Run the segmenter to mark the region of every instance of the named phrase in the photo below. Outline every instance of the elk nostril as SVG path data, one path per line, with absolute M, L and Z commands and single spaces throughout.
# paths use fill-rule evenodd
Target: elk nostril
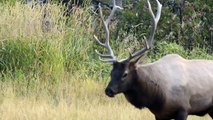
M 105 90 L 105 94 L 110 97 L 114 97 L 114 93 L 112 89 L 108 88 Z

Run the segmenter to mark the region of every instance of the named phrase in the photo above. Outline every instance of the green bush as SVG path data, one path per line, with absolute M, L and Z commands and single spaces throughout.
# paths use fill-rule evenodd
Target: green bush
M 165 0 L 162 10 L 161 18 L 158 25 L 157 31 L 155 36 L 156 40 L 160 41 L 164 41 L 175 42 L 180 45 L 184 47 L 184 49 L 191 50 L 198 47 L 201 48 L 205 48 L 208 53 L 213 53 L 212 33 L 212 17 L 213 19 L 212 12 L 213 2 L 210 0 L 202 1 L 204 0 L 198 0 L 194 1 L 189 0 L 185 1 L 185 5 L 182 17 L 182 24 L 180 21 L 180 13 L 173 13 L 173 9 L 178 6 L 169 6 Z M 129 35 L 134 35 L 137 39 L 141 40 L 144 36 L 148 36 L 150 29 L 150 16 L 147 11 L 146 7 L 147 5 L 146 1 L 139 0 L 134 7 L 127 7 L 118 14 L 118 26 L 117 32 L 114 33 L 114 37 L 119 40 L 125 39 Z M 155 11 L 156 5 L 155 1 L 151 1 L 152 7 Z M 173 1 L 178 5 L 178 0 Z
M 206 51 L 206 49 L 199 48 L 197 47 L 198 48 L 193 48 L 193 50 L 189 51 L 190 50 L 186 50 L 182 47 L 184 46 L 181 46 L 175 43 L 171 43 L 163 41 L 164 42 L 157 42 L 156 45 L 153 50 L 150 51 L 148 55 L 150 60 L 151 61 L 153 62 L 168 54 L 178 54 L 184 58 L 187 59 L 208 59 L 212 60 L 213 58 L 213 56 L 208 54 Z
M 61 51 L 55 46 L 49 42 L 47 41 L 43 41 L 27 40 L 22 40 L 25 38 L 21 38 L 21 40 L 19 39 L 11 39 L 1 42 L 0 53 L 1 57 L 0 58 L 0 72 L 1 70 L 4 75 L 8 72 L 14 74 L 12 73 L 16 73 L 16 71 L 18 71 L 22 73 L 27 76 L 27 75 L 31 73 L 33 74 L 37 74 L 41 76 L 46 76 L 54 78 L 56 77 L 56 78 L 60 77 L 60 74 L 63 74 L 63 69 L 64 69 L 63 65 L 64 61 Z
M 195 48 L 191 51 L 190 52 L 188 56 L 189 59 L 194 59 L 192 58 L 201 59 L 206 59 L 213 60 L 213 56 L 209 54 L 207 54 L 206 49 L 199 48 Z
M 181 55 L 183 57 L 187 57 L 187 53 L 182 46 L 178 45 L 175 43 L 170 43 L 163 41 L 165 42 L 157 42 L 157 43 L 153 50 L 151 50 L 151 52 L 149 54 L 151 60 L 154 61 L 155 61 L 164 56 L 168 54 L 175 54 L 173 53 Z

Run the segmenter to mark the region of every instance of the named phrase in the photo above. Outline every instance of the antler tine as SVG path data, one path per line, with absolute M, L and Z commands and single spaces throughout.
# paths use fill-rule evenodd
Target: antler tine
M 162 4 L 157 0 L 156 0 L 157 4 L 157 12 L 156 17 L 154 14 L 149 0 L 147 0 L 148 6 L 148 10 L 152 18 L 152 26 L 150 35 L 148 40 L 146 40 L 146 47 L 141 49 L 142 50 L 137 51 L 131 55 L 127 58 L 122 61 L 128 61 L 135 57 L 140 55 L 144 53 L 148 50 L 151 49 L 154 38 L 154 36 L 157 26 L 158 23 L 161 15 Z
M 96 52 L 99 56 L 99 58 L 101 61 L 108 62 L 115 62 L 116 60 L 116 56 L 115 56 L 111 47 L 109 43 L 110 36 L 109 32 L 109 28 L 108 27 L 111 20 L 115 12 L 118 8 L 121 9 L 122 9 L 122 8 L 116 5 L 115 0 L 113 0 L 113 8 L 110 14 L 106 20 L 105 21 L 103 16 L 102 9 L 102 8 L 100 4 L 99 3 L 100 16 L 104 25 L 104 27 L 106 34 L 105 32 L 106 36 L 106 40 L 103 44 L 97 37 L 98 36 L 94 36 L 95 40 L 101 45 L 105 47 L 107 50 L 108 48 L 109 55 L 105 55 L 100 53 L 96 50 Z
M 149 13 L 151 14 L 152 20 L 152 26 L 151 33 L 149 37 L 149 39 L 147 43 L 149 43 L 147 45 L 147 49 L 149 49 L 153 46 L 152 45 L 154 39 L 154 36 L 157 26 L 158 23 L 161 15 L 162 4 L 157 0 L 156 0 L 158 8 L 157 6 L 157 12 L 156 17 L 154 14 L 150 3 L 149 0 L 147 0 Z
M 121 7 L 116 5 L 116 4 L 115 0 L 113 0 L 113 8 L 111 12 L 106 21 L 106 25 L 107 23 L 108 25 L 111 20 L 114 14 L 117 9 L 124 9 Z

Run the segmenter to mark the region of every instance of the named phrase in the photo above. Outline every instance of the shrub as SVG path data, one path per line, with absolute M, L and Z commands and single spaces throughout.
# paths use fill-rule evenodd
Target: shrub
M 31 73 L 33 74 L 37 74 L 41 76 L 45 76 L 55 78 L 62 76 L 59 74 L 63 74 L 63 68 L 64 70 L 63 63 L 64 63 L 62 54 L 59 48 L 56 46 L 47 41 L 38 41 L 28 40 L 24 41 L 22 37 L 20 41 L 20 39 L 11 39 L 4 41 L 1 43 L 0 52 L 1 56 L 0 61 L 0 71 L 5 74 L 8 72 L 14 74 L 12 73 L 16 73 L 16 71 L 18 71 L 22 73 L 27 76 L 27 75 Z

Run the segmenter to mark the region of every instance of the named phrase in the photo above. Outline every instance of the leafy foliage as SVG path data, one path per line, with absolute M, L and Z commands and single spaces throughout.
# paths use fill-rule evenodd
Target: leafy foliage
M 193 50 L 193 48 L 205 48 L 209 53 L 213 53 L 213 32 L 212 28 L 213 10 L 212 12 L 213 2 L 210 0 L 204 0 L 206 1 L 200 0 L 185 0 L 185 6 L 183 6 L 182 16 L 180 16 L 180 9 L 177 13 L 177 6 L 171 5 L 167 3 L 170 1 L 164 1 L 163 6 L 162 12 L 161 19 L 159 23 L 157 32 L 155 36 L 157 41 L 161 41 L 174 42 L 182 46 L 187 50 Z M 150 16 L 147 12 L 146 7 L 146 1 L 139 1 L 132 6 L 127 6 L 123 11 L 118 14 L 119 15 L 118 19 L 119 19 L 118 27 L 117 31 L 114 36 L 120 40 L 124 39 L 130 35 L 134 35 L 138 40 L 143 39 L 144 36 L 148 36 L 150 24 Z M 155 1 L 152 1 L 152 6 L 155 10 Z M 180 5 L 177 0 L 172 1 L 177 5 Z

